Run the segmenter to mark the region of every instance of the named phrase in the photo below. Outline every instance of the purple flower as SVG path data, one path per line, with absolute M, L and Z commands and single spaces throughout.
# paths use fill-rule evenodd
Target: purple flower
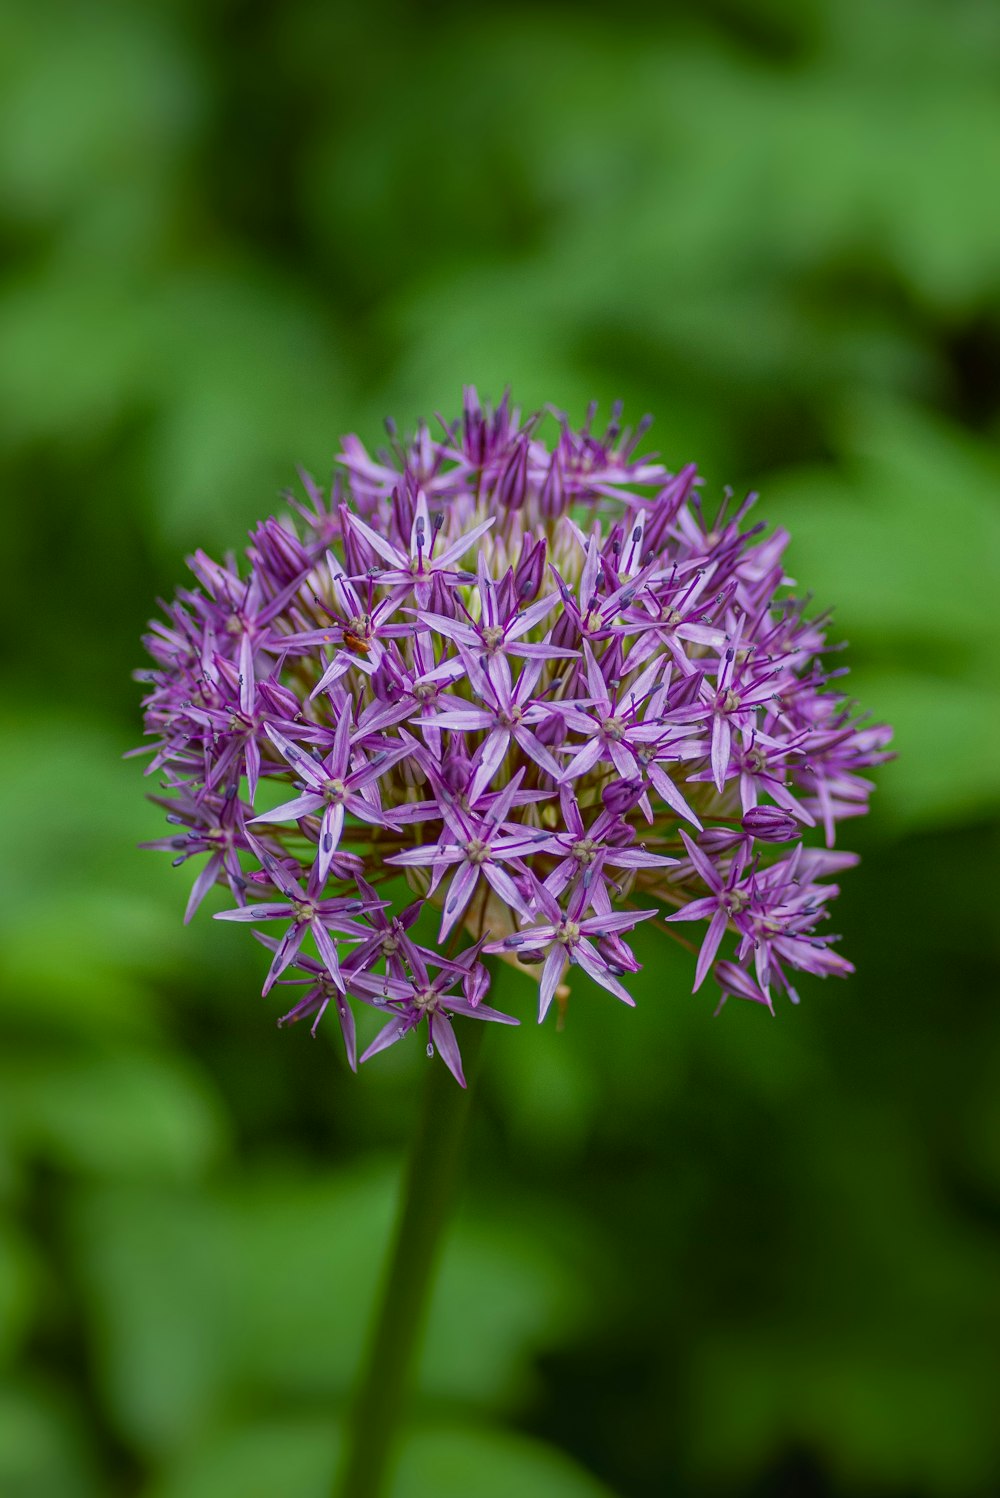
M 541 415 L 523 420 L 506 397 L 492 409 L 468 390 L 460 419 L 400 440 L 371 455 L 356 436 L 345 440 L 328 494 L 304 474 L 305 499 L 254 529 L 244 564 L 192 555 L 193 587 L 181 590 L 144 639 L 153 664 L 142 672 L 150 773 L 159 773 L 171 832 L 154 843 L 181 863 L 201 854 L 185 918 L 218 886 L 236 903 L 219 918 L 252 923 L 286 922 L 285 934 L 256 933 L 271 955 L 263 991 L 294 982 L 304 990 L 285 1020 L 337 1011 L 350 1065 L 357 1064 L 356 1012 L 388 1016 L 362 1060 L 426 1024 L 428 1044 L 462 1081 L 455 1019 L 512 1020 L 483 1004 L 492 976 L 486 953 L 537 979 L 540 1018 L 580 980 L 631 1004 L 627 981 L 641 966 L 624 936 L 665 906 L 671 922 L 703 923 L 694 988 L 713 972 L 724 994 L 771 1006 L 774 991 L 798 1002 L 793 974 L 844 975 L 851 970 L 824 926 L 838 877 L 855 859 L 834 848 L 838 823 L 867 811 L 871 769 L 888 758 L 889 729 L 857 718 L 826 658 L 825 619 L 783 596 L 785 534 L 745 524 L 755 496 L 705 509 L 693 466 L 674 472 L 638 449 L 647 424 L 624 430 L 617 408 L 603 434 L 553 411 L 557 436 L 548 444 Z M 401 900 L 390 881 L 407 881 L 413 893 Z
M 333 932 L 363 940 L 369 936 L 368 929 L 350 918 L 365 912 L 378 902 L 340 896 L 321 898 L 322 885 L 313 865 L 305 891 L 279 859 L 251 834 L 246 833 L 248 844 L 259 860 L 268 882 L 282 899 L 259 902 L 228 911 L 217 912 L 216 919 L 259 922 L 275 919 L 289 919 L 291 924 L 276 949 L 263 989 L 264 995 L 298 954 L 307 933 L 311 934 L 325 969 L 335 986 L 343 991 L 344 984 Z
M 515 953 L 518 961 L 542 961 L 539 989 L 539 1020 L 543 1020 L 567 965 L 576 963 L 603 987 L 627 1004 L 634 1005 L 634 1000 L 617 979 L 623 970 L 594 946 L 591 939 L 630 930 L 641 921 L 656 915 L 655 911 L 603 913 L 588 916 L 584 913 L 592 902 L 597 881 L 588 871 L 578 879 L 565 910 L 542 884 L 535 884 L 534 904 L 544 919 L 498 941 L 487 943 L 486 950 L 504 954 Z M 599 876 L 600 860 L 590 869 Z
M 551 856 L 558 860 L 544 881 L 545 888 L 557 898 L 577 876 L 583 876 L 597 864 L 602 872 L 605 867 L 624 870 L 660 869 L 677 864 L 677 859 L 648 851 L 642 843 L 632 845 L 637 834 L 620 813 L 637 805 L 636 787 L 641 794 L 641 781 L 617 781 L 607 787 L 603 796 L 604 808 L 589 826 L 585 825 L 581 809 L 568 787 L 564 787 L 560 799 L 565 830 L 551 833 L 537 832 L 530 850 L 536 858 Z M 607 874 L 596 882 L 593 902 L 611 908 Z
M 169 779 L 167 783 L 177 792 L 175 797 L 150 797 L 166 808 L 168 822 L 189 828 L 187 832 L 139 845 L 146 848 L 165 849 L 175 853 L 173 864 L 180 867 L 191 856 L 207 851 L 209 859 L 199 872 L 192 886 L 184 916 L 185 923 L 190 921 L 210 889 L 224 876 L 234 897 L 241 904 L 246 885 L 239 859 L 239 848 L 245 845 L 246 814 L 250 809 L 240 801 L 236 785 L 230 786 L 223 796 L 209 792 L 195 797 L 184 783 Z
M 306 992 L 285 1015 L 281 1016 L 277 1022 L 280 1027 L 312 1015 L 311 1033 L 315 1037 L 318 1026 L 332 1001 L 338 1016 L 348 1062 L 352 1070 L 357 1070 L 357 1052 L 356 1029 L 353 1011 L 344 993 L 333 980 L 324 964 L 306 956 L 299 951 L 289 969 L 299 970 L 305 975 L 301 980 L 282 978 L 279 983 L 304 983 Z M 279 941 L 255 931 L 256 938 L 274 953 L 280 946 Z
M 389 1011 L 393 1015 L 361 1056 L 362 1062 L 392 1045 L 423 1023 L 427 1024 L 428 1054 L 438 1052 L 460 1085 L 466 1086 L 459 1049 L 450 1017 L 456 1015 L 505 1024 L 519 1024 L 518 1019 L 490 1008 L 481 1002 L 484 970 L 478 960 L 481 944 L 468 948 L 459 961 L 428 957 L 440 970 L 432 981 L 424 952 L 418 952 L 411 974 L 402 980 L 387 978 L 380 980 L 369 975 L 352 975 L 350 979 L 351 992 Z M 466 987 L 471 980 L 478 990 L 474 999 L 467 996 Z M 464 986 L 461 994 L 450 993 L 460 982 Z
M 487 659 L 482 669 L 471 655 L 459 646 L 459 654 L 475 696 L 483 706 L 444 707 L 434 715 L 436 727 L 467 732 L 479 730 L 484 733 L 481 759 L 473 784 L 473 794 L 493 782 L 505 760 L 512 743 L 553 781 L 561 779 L 561 769 L 533 730 L 552 714 L 539 694 L 532 700 L 544 667 L 543 660 L 529 661 L 521 670 L 515 684 L 505 657 L 498 654 Z
M 265 726 L 268 737 L 305 788 L 301 794 L 273 809 L 252 818 L 252 824 L 296 821 L 319 811 L 320 817 L 316 871 L 318 888 L 325 884 L 344 829 L 346 814 L 377 825 L 384 821 L 377 790 L 379 779 L 410 750 L 407 742 L 378 747 L 371 757 L 352 747 L 350 703 L 342 708 L 329 752 L 321 761 L 291 742 L 269 725 Z
M 680 835 L 694 871 L 711 893 L 691 901 L 667 918 L 671 921 L 710 920 L 702 944 L 696 968 L 694 986 L 695 992 L 700 987 L 711 967 L 727 929 L 732 925 L 744 934 L 747 928 L 746 909 L 750 901 L 749 887 L 743 877 L 747 854 L 745 846 L 741 843 L 723 875 L 718 866 L 681 830 Z
M 432 873 L 430 893 L 437 888 L 446 869 L 455 865 L 456 871 L 443 898 L 443 914 L 438 940 L 442 944 L 472 900 L 481 876 L 506 904 L 525 920 L 530 919 L 531 912 L 510 874 L 500 866 L 506 859 L 520 865 L 520 855 L 534 850 L 532 836 L 527 829 L 513 827 L 507 821 L 523 776 L 523 769 L 494 800 L 488 813 L 481 817 L 442 797 L 441 814 L 446 830 L 438 844 L 419 846 L 391 856 L 387 862 L 406 867 L 430 866 Z
M 598 664 L 589 641 L 583 641 L 583 650 L 586 672 L 586 704 L 559 704 L 560 715 L 567 727 L 584 735 L 586 742 L 574 752 L 563 773 L 566 779 L 576 779 L 602 761 L 610 763 L 624 780 L 641 779 L 641 756 L 648 746 L 662 737 L 663 729 L 657 712 L 645 713 L 664 664 L 660 658 L 655 660 L 630 681 L 623 681 L 616 672 L 609 681 Z
M 461 614 L 456 618 L 424 610 L 416 611 L 419 623 L 483 658 L 488 658 L 502 651 L 512 655 L 544 660 L 560 657 L 575 658 L 576 651 L 552 645 L 546 640 L 531 643 L 523 638 L 551 614 L 560 599 L 556 593 L 549 594 L 526 607 L 522 607 L 513 573 L 509 571 L 499 583 L 489 576 L 484 556 L 480 553 L 478 567 L 478 607 L 476 615 L 469 611 L 460 595 L 455 598 Z M 531 582 L 522 585 L 531 593 Z
M 444 547 L 436 546 L 445 516 L 438 512 L 431 523 L 425 495 L 420 495 L 415 508 L 407 550 L 378 533 L 345 507 L 342 511 L 343 522 L 355 538 L 360 537 L 375 556 L 388 563 L 388 570 L 379 570 L 376 563 L 372 570 L 381 585 L 400 590 L 404 598 L 412 592 L 420 605 L 429 599 L 431 581 L 456 571 L 451 565 L 465 555 L 474 544 L 494 523 L 495 517 L 491 517 L 473 526 Z

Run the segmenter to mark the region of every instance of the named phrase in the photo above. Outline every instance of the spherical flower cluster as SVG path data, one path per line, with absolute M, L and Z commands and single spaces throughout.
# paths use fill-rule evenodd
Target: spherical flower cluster
M 637 451 L 647 423 L 623 432 L 617 409 L 605 434 L 575 430 L 555 411 L 523 421 L 506 398 L 493 410 L 467 391 L 462 420 L 417 434 L 373 457 L 357 438 L 345 439 L 328 495 L 304 475 L 305 500 L 287 499 L 298 518 L 266 521 L 252 534 L 247 567 L 198 552 L 188 561 L 196 579 L 149 629 L 145 721 L 173 835 L 150 846 L 209 856 L 191 888 L 187 919 L 214 884 L 228 885 L 236 906 L 218 917 L 285 929 L 258 937 L 273 953 L 263 989 L 292 980 L 306 989 L 285 1020 L 337 1010 L 351 1066 L 357 1065 L 353 1001 L 383 1011 L 386 1021 L 362 1060 L 418 1028 L 462 1082 L 453 1017 L 517 1023 L 486 1004 L 489 952 L 536 976 L 540 1020 L 579 977 L 631 1005 L 626 979 L 640 968 L 625 935 L 647 918 L 702 924 L 693 988 L 712 974 L 723 993 L 771 1007 L 773 992 L 797 999 L 791 973 L 846 974 L 852 969 L 821 929 L 837 875 L 857 859 L 833 848 L 836 822 L 865 813 L 872 784 L 857 772 L 885 759 L 889 730 L 857 719 L 826 665 L 825 623 L 788 594 L 782 559 L 788 535 L 742 526 L 755 496 L 706 508 L 693 466 L 674 473 Z M 405 873 L 414 899 L 396 909 L 384 890 Z M 438 932 L 417 941 L 415 923 L 430 913 Z

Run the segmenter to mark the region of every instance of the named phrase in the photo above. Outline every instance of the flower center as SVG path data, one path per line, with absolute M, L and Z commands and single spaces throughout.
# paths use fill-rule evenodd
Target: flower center
M 488 861 L 490 856 L 488 846 L 480 838 L 471 838 L 465 845 L 465 852 L 468 861 L 473 864 L 480 865 Z
M 488 650 L 494 653 L 503 642 L 504 638 L 504 629 L 500 626 L 495 625 L 485 627 L 481 633 L 481 637 Z
M 437 1011 L 440 1005 L 440 994 L 432 987 L 413 992 L 413 1004 L 421 1013 L 431 1014 Z
M 556 934 L 556 939 L 568 948 L 575 944 L 580 939 L 581 933 L 579 924 L 571 919 L 561 922 Z
M 334 803 L 338 803 L 343 800 L 346 793 L 346 788 L 342 779 L 338 778 L 333 778 L 327 782 L 324 788 L 324 795 L 327 801 Z
M 578 863 L 585 866 L 592 864 L 596 856 L 597 844 L 593 838 L 585 838 L 579 840 L 572 845 L 571 854 Z
M 603 730 L 605 737 L 615 742 L 619 742 L 623 739 L 625 732 L 625 724 L 623 720 L 618 717 L 614 716 L 604 720 L 603 725 Z

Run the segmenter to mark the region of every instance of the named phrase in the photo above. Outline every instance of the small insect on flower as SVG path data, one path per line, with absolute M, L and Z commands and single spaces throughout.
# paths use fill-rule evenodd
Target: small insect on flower
M 464 1081 L 454 1020 L 518 1022 L 487 1005 L 493 958 L 537 983 L 539 1019 L 555 1004 L 561 1018 L 578 987 L 596 987 L 631 1005 L 629 981 L 640 969 L 631 932 L 659 914 L 659 932 L 698 922 L 693 988 L 713 977 L 723 994 L 772 1007 L 775 993 L 799 1002 L 790 974 L 843 975 L 852 971 L 824 927 L 837 876 L 857 860 L 835 847 L 837 824 L 867 811 L 871 769 L 888 758 L 889 729 L 857 717 L 841 686 L 844 669 L 826 670 L 826 622 L 790 593 L 782 562 L 788 535 L 745 524 L 756 496 L 707 506 L 693 465 L 673 471 L 639 449 L 649 419 L 630 432 L 616 406 L 605 433 L 594 432 L 595 406 L 578 431 L 555 409 L 523 419 L 506 396 L 494 409 L 466 390 L 462 416 L 433 436 L 428 426 L 372 455 L 356 436 L 345 439 L 328 493 L 305 476 L 305 496 L 253 532 L 245 566 L 193 555 L 194 588 L 182 589 L 144 639 L 154 667 L 141 670 L 150 771 L 163 777 L 171 835 L 156 843 L 179 862 L 206 853 L 188 902 L 188 918 L 215 885 L 228 890 L 236 905 L 218 917 L 264 925 L 260 938 L 272 955 L 263 987 L 305 986 L 284 1019 L 321 1018 L 332 1001 L 353 1066 L 357 1006 L 384 1019 L 361 1061 L 419 1029 L 426 1049 Z M 390 880 L 408 880 L 411 896 L 400 905 Z
M 369 655 L 371 648 L 371 642 L 367 635 L 356 632 L 353 628 L 347 627 L 344 631 L 342 644 L 356 655 Z M 361 623 L 361 627 L 370 629 L 370 619 L 366 617 Z

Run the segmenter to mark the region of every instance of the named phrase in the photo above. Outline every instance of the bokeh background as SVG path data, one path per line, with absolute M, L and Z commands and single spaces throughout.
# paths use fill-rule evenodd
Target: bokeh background
M 0 778 L 0 1492 L 7 1498 L 319 1498 L 326 1490 L 426 1058 L 403 1047 L 350 1076 L 333 1033 L 275 1032 L 276 1005 L 258 997 L 265 955 L 241 931 L 201 918 L 181 928 L 188 876 L 135 844 L 161 833 L 138 763 L 120 758 L 139 739 L 138 634 L 194 546 L 237 546 L 304 465 L 325 481 L 340 434 L 459 409 L 462 383 L 582 415 L 590 398 L 656 414 L 652 443 L 671 465 L 699 461 L 709 490 L 759 488 L 763 515 L 794 530 L 789 567 L 850 641 L 856 695 L 898 730 L 868 824 L 846 829 L 863 858 L 836 910 L 856 979 L 804 984 L 801 1008 L 767 1014 L 691 992 L 687 955 L 646 939 L 637 1011 L 581 991 L 564 1034 L 531 1026 L 488 1037 L 467 1194 L 446 1253 L 394 1498 L 984 1498 L 1000 1491 L 998 1227 L 1000 1220 L 1000 1010 L 997 1005 L 998 621 L 1000 522 L 1000 10 L 988 0 L 704 0 L 696 5 L 360 5 L 34 2 L 0 8 L 0 480 L 3 496 L 3 769 Z M 530 1017 L 529 986 L 502 995 Z

